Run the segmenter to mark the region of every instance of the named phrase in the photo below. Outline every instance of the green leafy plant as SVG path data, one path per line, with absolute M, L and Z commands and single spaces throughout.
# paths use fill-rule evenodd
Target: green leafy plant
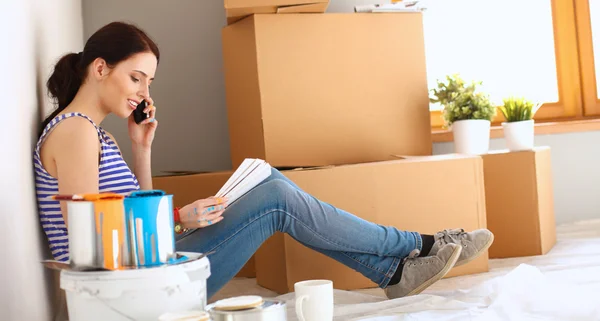
M 507 122 L 514 122 L 531 120 L 538 109 L 542 105 L 538 104 L 537 105 L 530 101 L 522 97 L 510 97 L 503 100 L 503 105 L 499 108 L 501 111 Z
M 430 102 L 435 103 L 440 103 L 443 107 L 443 117 L 447 128 L 456 121 L 463 120 L 478 119 L 490 121 L 496 114 L 496 109 L 491 102 L 489 96 L 483 93 L 477 91 L 477 87 L 482 82 L 474 82 L 468 83 L 457 74 L 446 76 L 445 81 L 437 81 L 437 88 L 432 89 L 434 98 L 430 98 Z

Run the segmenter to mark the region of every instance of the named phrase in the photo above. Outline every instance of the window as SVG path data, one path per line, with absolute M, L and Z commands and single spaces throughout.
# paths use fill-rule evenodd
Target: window
M 584 108 L 584 116 L 589 117 L 600 116 L 600 20 L 600 0 L 576 0 L 576 19 L 577 23 L 581 70 L 582 88 L 582 96 Z
M 447 74 L 458 73 L 467 80 L 483 81 L 481 89 L 490 94 L 492 101 L 499 105 L 505 97 L 513 95 L 523 96 L 544 104 L 534 117 L 538 121 L 553 121 L 579 119 L 589 116 L 600 115 L 600 86 L 595 80 L 600 74 L 600 61 L 594 68 L 594 59 L 600 59 L 600 0 L 539 0 L 535 1 L 497 0 L 429 0 L 423 14 L 428 81 L 430 89 L 435 87 L 438 79 L 444 79 Z M 431 105 L 432 127 L 439 128 L 443 125 L 439 106 Z M 503 119 L 499 112 L 493 123 L 500 123 Z M 593 91 L 593 98 L 584 99 L 585 93 Z M 595 23 L 591 23 L 590 16 L 595 17 Z M 583 70 L 587 67 L 589 71 L 584 75 Z M 584 58 L 588 60 L 586 66 Z
M 590 8 L 590 15 L 592 39 L 593 46 L 594 60 L 599 62 L 595 64 L 595 80 L 600 79 L 600 1 L 596 0 L 593 0 L 589 2 Z M 600 99 L 600 81 L 596 81 L 596 100 Z

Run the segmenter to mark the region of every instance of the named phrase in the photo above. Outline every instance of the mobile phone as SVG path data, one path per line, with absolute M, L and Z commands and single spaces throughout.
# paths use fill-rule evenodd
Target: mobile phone
M 140 124 L 143 121 L 149 117 L 149 114 L 143 112 L 144 110 L 147 106 L 147 102 L 143 99 L 137 106 L 133 113 L 136 124 Z

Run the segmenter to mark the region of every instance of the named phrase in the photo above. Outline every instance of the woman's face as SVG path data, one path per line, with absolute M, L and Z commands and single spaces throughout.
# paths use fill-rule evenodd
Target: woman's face
M 137 54 L 111 68 L 104 67 L 107 73 L 106 76 L 102 76 L 99 88 L 100 100 L 103 109 L 115 114 L 122 118 L 128 118 L 142 100 L 150 98 L 149 90 L 155 74 L 157 66 L 157 60 L 153 53 L 146 52 Z

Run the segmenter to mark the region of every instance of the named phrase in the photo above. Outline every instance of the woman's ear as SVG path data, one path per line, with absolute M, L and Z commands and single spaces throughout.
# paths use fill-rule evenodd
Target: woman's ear
M 110 69 L 105 60 L 101 58 L 97 58 L 93 61 L 92 66 L 92 71 L 93 75 L 97 80 L 101 80 L 105 78 L 107 78 L 106 77 L 110 71 Z

